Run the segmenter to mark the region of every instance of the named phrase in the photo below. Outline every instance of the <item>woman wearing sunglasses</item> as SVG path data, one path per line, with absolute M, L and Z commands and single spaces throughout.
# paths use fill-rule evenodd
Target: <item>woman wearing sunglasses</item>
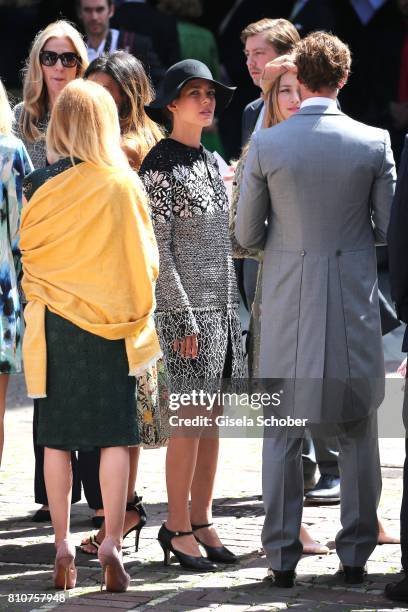
M 66 21 L 57 21 L 49 25 L 43 30 L 39 32 L 34 40 L 27 63 L 24 80 L 23 91 L 23 101 L 15 107 L 16 134 L 24 143 L 35 168 L 41 168 L 47 165 L 45 142 L 45 135 L 51 111 L 58 96 L 65 86 L 74 79 L 82 76 L 88 64 L 86 47 L 79 32 Z
M 35 169 L 43 168 L 48 165 L 46 150 L 45 135 L 52 109 L 58 96 L 67 84 L 76 78 L 82 76 L 88 65 L 88 59 L 85 45 L 79 32 L 66 21 L 58 21 L 50 24 L 35 37 L 26 65 L 23 88 L 23 101 L 14 108 L 15 122 L 15 134 L 24 143 Z M 50 517 L 43 473 L 44 449 L 36 444 L 38 415 L 37 402 L 34 402 L 34 422 L 33 431 L 35 462 L 35 501 L 42 506 L 34 515 L 33 520 L 37 522 L 49 521 Z M 81 485 L 77 471 L 76 458 L 73 453 L 72 459 L 74 470 L 73 503 L 81 498 Z M 99 507 L 100 502 L 91 506 Z

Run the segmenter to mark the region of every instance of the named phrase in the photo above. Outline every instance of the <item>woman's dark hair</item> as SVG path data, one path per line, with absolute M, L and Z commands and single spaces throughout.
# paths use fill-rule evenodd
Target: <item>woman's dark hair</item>
M 141 162 L 152 146 L 161 139 L 163 135 L 158 125 L 149 119 L 145 113 L 144 106 L 150 103 L 154 96 L 154 90 L 141 62 L 132 55 L 124 51 L 117 51 L 111 54 L 102 55 L 91 62 L 84 74 L 85 79 L 96 73 L 104 73 L 111 77 L 119 87 L 123 98 L 123 102 L 119 111 L 119 117 L 122 135 L 129 145 L 133 143 Z

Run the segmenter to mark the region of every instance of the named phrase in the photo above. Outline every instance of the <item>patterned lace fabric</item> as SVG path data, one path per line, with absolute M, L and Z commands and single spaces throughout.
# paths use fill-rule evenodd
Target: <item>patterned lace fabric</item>
M 203 149 L 188 147 L 171 139 L 166 139 L 158 143 L 144 160 L 140 173 L 149 197 L 156 236 L 159 246 L 161 262 L 159 279 L 157 285 L 157 313 L 210 308 L 225 308 L 239 304 L 228 229 L 228 202 L 224 186 L 214 156 Z M 192 315 L 190 321 L 192 333 L 197 329 Z
M 237 207 L 240 195 L 241 184 L 243 177 L 247 153 L 243 153 L 236 165 L 232 189 L 232 196 L 229 220 L 229 232 L 233 250 L 233 257 L 238 259 L 243 258 L 252 258 L 261 261 L 262 259 L 262 251 L 254 249 L 245 249 L 239 244 L 235 237 L 235 230 Z
M 232 376 L 237 377 L 243 374 L 243 360 L 238 309 L 239 303 L 231 245 L 228 233 L 228 199 L 214 156 L 201 147 L 197 150 L 169 138 L 159 142 L 150 152 L 143 162 L 140 173 L 150 200 L 153 221 L 160 254 L 160 272 L 156 288 L 157 308 L 156 321 L 168 375 L 170 390 L 187 392 L 193 388 L 192 380 L 197 378 L 218 379 L 222 376 L 229 337 L 232 344 Z M 186 360 L 173 351 L 173 339 L 198 334 L 199 354 L 196 360 Z
M 70 158 L 66 158 L 60 160 L 52 165 L 35 170 L 24 179 L 23 188 L 24 196 L 28 202 L 34 194 L 36 190 L 44 184 L 48 180 L 67 170 L 73 166 Z
M 44 136 L 34 142 L 29 142 L 25 137 L 22 132 L 20 124 L 20 118 L 23 107 L 23 101 L 15 106 L 14 111 L 15 120 L 14 131 L 16 135 L 25 145 L 30 158 L 35 169 L 43 168 L 47 165 L 45 135 L 48 125 L 50 116 L 49 112 L 43 120 L 39 121 L 37 127 Z

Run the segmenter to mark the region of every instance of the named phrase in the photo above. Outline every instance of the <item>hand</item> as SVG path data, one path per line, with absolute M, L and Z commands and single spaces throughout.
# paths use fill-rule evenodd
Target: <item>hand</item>
M 198 355 L 198 340 L 197 335 L 192 335 L 179 339 L 175 339 L 173 343 L 173 350 L 180 353 L 181 357 L 188 359 L 196 359 Z
M 235 175 L 236 163 L 233 165 L 231 164 L 228 169 L 228 173 L 227 173 L 222 176 L 224 182 L 225 181 L 233 181 Z
M 297 68 L 294 62 L 294 57 L 291 55 L 283 55 L 265 64 L 263 73 L 261 79 L 260 84 L 264 94 L 266 94 L 272 87 L 277 78 L 286 72 L 291 72 L 297 75 Z
M 407 358 L 405 358 L 398 368 L 397 371 L 397 372 L 401 377 L 406 378 L 407 362 Z

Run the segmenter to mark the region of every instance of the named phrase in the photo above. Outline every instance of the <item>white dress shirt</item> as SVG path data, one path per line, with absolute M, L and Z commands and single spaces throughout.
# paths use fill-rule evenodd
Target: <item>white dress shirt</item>
M 263 102 L 261 110 L 258 117 L 254 128 L 253 133 L 257 133 L 256 132 L 263 127 L 265 112 L 265 105 Z
M 97 49 L 88 46 L 87 49 L 89 62 L 91 62 L 98 57 L 103 54 L 106 42 L 106 37 L 101 43 Z M 112 36 L 110 48 L 107 52 L 112 53 L 117 50 L 117 46 L 119 37 L 119 30 L 114 29 L 110 29 L 111 35 Z
M 336 109 L 338 108 L 336 99 L 329 98 L 325 97 L 318 96 L 314 97 L 308 98 L 301 102 L 300 109 L 310 106 L 319 106 L 332 107 Z

